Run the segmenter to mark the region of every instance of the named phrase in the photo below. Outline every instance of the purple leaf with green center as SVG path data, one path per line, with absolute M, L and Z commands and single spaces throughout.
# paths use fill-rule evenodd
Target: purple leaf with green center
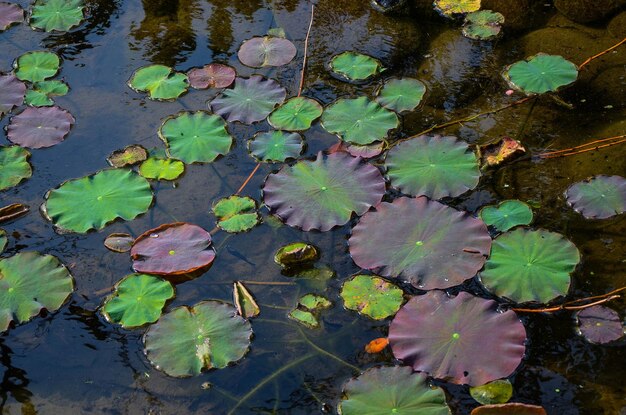
M 10 3 L 4 2 L 0 2 L 0 31 L 4 31 L 12 25 L 22 22 L 24 19 L 24 10 L 17 4 Z
M 231 85 L 235 79 L 236 75 L 235 69 L 227 65 L 213 63 L 200 68 L 193 68 L 186 73 L 191 87 L 196 89 L 219 88 L 225 88 Z
M 56 106 L 51 107 L 31 107 L 27 108 L 19 114 L 11 118 L 7 131 L 7 136 L 10 141 L 23 147 L 34 148 L 42 148 L 49 147 L 62 142 L 76 120 L 68 111 Z
M 619 176 L 613 176 L 599 175 L 586 180 L 576 183 L 568 188 L 566 192 L 567 203 L 576 211 L 582 214 L 585 218 L 592 219 L 605 219 L 623 213 L 626 209 L 626 178 Z
M 26 85 L 11 74 L 7 74 L 5 75 L 0 75 L 0 116 L 10 112 L 13 108 L 22 104 L 24 99 L 24 95 L 26 91 Z
M 591 343 L 600 344 L 608 343 L 620 339 L 624 334 L 624 328 L 621 320 L 617 312 L 607 307 L 597 305 L 577 312 L 576 316 L 578 323 L 578 329 L 581 335 Z
M 295 57 L 297 50 L 292 42 L 283 38 L 266 36 L 264 37 L 254 37 L 244 42 L 241 46 L 238 52 L 238 58 L 246 66 L 257 68 L 269 66 L 281 66 L 287 64 Z

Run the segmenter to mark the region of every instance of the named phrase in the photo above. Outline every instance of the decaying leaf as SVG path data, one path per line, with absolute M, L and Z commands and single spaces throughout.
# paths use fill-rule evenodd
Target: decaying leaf
M 526 153 L 526 150 L 520 142 L 509 137 L 505 136 L 494 142 L 485 145 L 481 145 L 477 147 L 479 157 L 481 166 L 483 169 L 497 166 L 520 157 Z
M 253 296 L 241 282 L 236 281 L 234 282 L 233 293 L 234 301 L 238 314 L 244 318 L 249 319 L 255 317 L 260 314 L 260 309 Z

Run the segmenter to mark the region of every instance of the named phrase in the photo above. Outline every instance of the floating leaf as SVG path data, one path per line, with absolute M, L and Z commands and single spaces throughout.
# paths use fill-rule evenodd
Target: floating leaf
M 501 235 L 494 240 L 489 258 L 484 269 L 480 274 L 481 281 L 486 288 L 497 296 L 508 298 L 518 303 L 532 301 L 546 303 L 559 296 L 566 295 L 570 284 L 570 274 L 575 268 L 579 261 L 580 257 L 578 250 L 572 243 L 559 234 L 542 230 L 535 231 L 523 229 L 516 229 Z
M 623 213 L 626 209 L 626 178 L 619 176 L 614 176 L 598 175 L 586 180 L 576 183 L 568 188 L 565 194 L 567 199 L 567 203 L 576 211 L 582 214 L 585 218 L 592 219 L 605 219 Z
M 22 104 L 24 99 L 24 95 L 26 91 L 26 85 L 11 74 L 0 75 L 0 116 L 9 113 L 13 108 Z
M 451 411 L 447 405 L 444 391 L 438 387 L 431 387 L 423 374 L 414 374 L 410 368 L 396 366 L 386 367 L 370 368 L 358 377 L 351 380 L 344 386 L 342 399 L 337 409 L 340 415 L 358 415 L 408 414 L 431 415 L 450 415 Z
M 280 27 L 274 27 L 276 28 L 271 28 L 267 31 L 267 35 L 270 36 L 284 38 L 286 37 L 286 34 L 284 29 Z
M 16 61 L 14 65 L 16 69 L 15 74 L 18 79 L 31 82 L 39 82 L 56 75 L 60 67 L 60 58 L 54 53 L 46 51 L 32 51 L 21 55 Z
M 293 309 L 288 315 L 288 317 L 294 320 L 308 328 L 315 328 L 319 327 L 319 322 L 314 314 L 309 311 L 305 310 L 297 309 Z
M 229 197 L 221 199 L 213 206 L 213 211 L 217 218 L 217 226 L 227 232 L 233 233 L 247 231 L 254 227 L 260 220 L 256 207 L 256 202 L 251 198 L 234 195 Z
M 324 297 L 320 295 L 314 294 L 306 294 L 300 298 L 298 302 L 298 306 L 306 309 L 310 311 L 317 311 L 323 309 L 328 308 L 332 306 L 332 304 L 329 300 Z
M 340 140 L 339 142 L 327 149 L 328 154 L 339 152 L 346 152 L 351 155 L 355 157 L 360 157 L 366 159 L 375 157 L 381 154 L 385 148 L 385 143 L 379 142 L 373 144 L 365 145 L 359 145 L 349 144 L 345 142 Z
M 527 204 L 517 200 L 507 200 L 500 203 L 496 206 L 487 206 L 482 208 L 479 213 L 480 218 L 488 225 L 493 227 L 497 230 L 503 232 L 507 231 L 516 226 L 521 225 L 526 225 L 530 224 L 533 218 L 533 214 L 531 209 Z
M 251 124 L 264 119 L 272 112 L 275 107 L 283 102 L 286 96 L 286 90 L 275 81 L 258 75 L 254 75 L 247 79 L 243 78 L 236 78 L 234 88 L 230 89 L 224 90 L 222 94 L 210 102 L 210 106 L 213 112 L 222 116 L 229 122 L 240 121 L 245 124 Z
M 474 12 L 479 10 L 481 6 L 481 0 L 435 0 L 433 4 L 436 11 L 442 15 L 446 17 L 455 17 L 452 15 Z
M 364 81 L 378 74 L 383 71 L 381 62 L 377 59 L 360 53 L 347 51 L 337 55 L 332 58 L 330 63 L 330 67 L 333 72 L 348 80 L 355 81 Z
M 426 92 L 426 87 L 421 81 L 410 78 L 396 78 L 387 80 L 377 93 L 376 101 L 383 106 L 389 109 L 399 113 L 407 111 L 411 111 L 418 107 L 422 100 Z
M 19 114 L 11 118 L 10 122 L 7 129 L 7 137 L 10 141 L 23 147 L 34 148 L 41 148 L 50 147 L 63 141 L 75 122 L 74 118 L 68 111 L 56 106 L 51 107 L 31 107 L 27 108 Z
M 280 248 L 276 253 L 273 260 L 284 268 L 289 268 L 300 267 L 310 265 L 317 261 L 319 258 L 319 252 L 315 246 L 302 242 L 298 242 L 294 243 L 291 243 Z
M 4 31 L 14 24 L 21 23 L 24 19 L 24 10 L 17 4 L 10 3 L 4 2 L 0 2 L 0 31 Z
M 132 274 L 125 277 L 115 285 L 115 292 L 106 299 L 102 308 L 102 313 L 108 321 L 118 324 L 125 328 L 139 327 L 147 323 L 153 323 L 158 320 L 165 304 L 168 300 L 174 297 L 174 289 L 170 283 L 158 277 L 142 274 Z
M 31 106 L 50 106 L 54 104 L 54 101 L 50 97 L 57 96 L 65 96 L 69 91 L 68 85 L 61 81 L 55 80 L 50 80 L 48 81 L 44 81 L 38 82 L 33 85 L 33 89 L 26 92 L 24 103 Z
M 282 274 L 287 276 L 305 280 L 309 280 L 309 286 L 321 289 L 326 287 L 326 281 L 336 276 L 334 270 L 325 264 L 316 264 L 310 267 L 304 267 L 288 268 L 283 270 Z
M 248 141 L 248 148 L 252 156 L 259 162 L 283 162 L 289 159 L 297 158 L 302 152 L 304 148 L 304 143 L 302 137 L 297 133 L 290 133 L 282 131 L 270 131 L 257 133 L 252 139 Z
M 235 280 L 233 290 L 234 301 L 238 314 L 244 318 L 249 319 L 255 317 L 260 314 L 260 309 L 253 296 L 241 282 Z
M 547 415 L 546 411 L 543 407 L 539 406 L 520 403 L 507 403 L 505 404 L 499 404 L 479 406 L 479 407 L 473 409 L 470 415 Z
M 575 64 L 558 55 L 551 55 L 540 53 L 525 60 L 519 61 L 506 68 L 503 74 L 504 77 L 512 88 L 528 94 L 541 94 L 547 92 L 556 91 L 561 87 L 574 82 L 577 78 L 578 70 Z
M 0 260 L 0 331 L 6 331 L 12 321 L 18 324 L 24 323 L 36 316 L 44 309 L 50 312 L 54 312 L 62 306 L 74 289 L 74 282 L 68 270 L 59 261 L 56 257 L 49 255 L 44 255 L 37 252 L 22 252 L 8 258 Z
M 128 146 L 121 150 L 117 150 L 110 154 L 107 158 L 107 162 L 113 167 L 119 168 L 136 164 L 140 163 L 144 161 L 148 158 L 148 154 L 147 150 L 143 147 L 139 145 L 134 144 L 129 146 Z
M 474 153 L 470 151 L 467 144 L 453 136 L 421 136 L 399 144 L 390 150 L 385 161 L 385 165 L 392 185 L 407 195 L 419 196 L 424 195 L 432 199 L 440 199 L 446 197 L 456 197 L 476 187 L 480 178 L 480 172 L 477 159 Z
M 323 109 L 321 105 L 315 100 L 304 97 L 292 97 L 272 112 L 268 119 L 270 125 L 277 129 L 289 131 L 303 131 L 309 129 L 314 121 L 322 115 Z
M 393 284 L 379 277 L 366 275 L 356 275 L 343 284 L 340 294 L 344 301 L 344 304 L 347 309 L 354 310 L 366 315 L 376 320 L 384 319 L 395 314 L 403 303 L 403 291 Z
M 17 185 L 23 180 L 32 177 L 32 170 L 28 160 L 30 156 L 30 152 L 18 146 L 0 146 L 0 191 Z
M 372 354 L 379 353 L 387 347 L 389 343 L 388 338 L 384 337 L 380 338 L 378 338 L 371 341 L 364 348 L 366 353 Z
M 11 220 L 16 219 L 27 214 L 30 210 L 29 206 L 24 204 L 18 203 L 14 203 L 7 206 L 0 208 L 0 223 L 6 222 Z
M 462 30 L 463 35 L 471 39 L 486 40 L 495 38 L 501 32 L 501 25 L 505 22 L 505 17 L 500 13 L 489 10 L 482 10 L 466 14 Z
M 171 376 L 178 377 L 186 377 L 200 374 L 202 370 L 214 368 L 219 369 L 239 360 L 245 355 L 249 347 L 252 330 L 249 322 L 236 314 L 236 310 L 230 305 L 217 301 L 202 301 L 191 308 L 184 306 L 175 308 L 161 317 L 158 322 L 150 326 L 143 339 L 147 358 L 156 368 Z
M 104 244 L 106 248 L 114 252 L 122 253 L 130 251 L 131 248 L 134 241 L 134 239 L 131 235 L 124 233 L 112 233 L 105 239 Z
M 510 381 L 503 379 L 498 379 L 480 386 L 470 387 L 470 395 L 478 402 L 483 405 L 494 404 L 500 404 L 505 403 L 511 399 L 513 391 L 513 387 Z
M 425 372 L 439 379 L 444 379 L 457 384 L 481 385 L 490 381 L 508 376 L 516 369 L 525 353 L 525 330 L 514 311 L 498 312 L 498 305 L 495 301 L 483 299 L 462 291 L 452 299 L 443 291 L 431 291 L 423 295 L 414 297 L 401 308 L 394 318 L 389 329 L 390 344 L 395 357 L 412 366 L 415 371 Z
M 482 168 L 496 167 L 506 162 L 518 158 L 526 153 L 526 149 L 522 146 L 520 142 L 509 137 L 504 136 L 496 141 L 496 142 L 478 146 L 477 149 L 479 159 Z
M 607 307 L 597 305 L 579 311 L 576 315 L 579 333 L 587 340 L 592 343 L 599 344 L 605 344 L 619 339 L 624 336 L 624 329 L 619 314 L 615 311 Z
M 183 174 L 185 169 L 184 163 L 178 160 L 157 158 L 151 157 L 144 161 L 139 168 L 139 174 L 144 177 L 149 179 L 166 180 L 175 180 Z
M 397 127 L 399 123 L 397 115 L 376 103 L 369 100 L 365 97 L 361 97 L 354 99 L 340 99 L 328 107 L 327 107 L 322 116 L 321 122 L 324 129 L 331 133 L 337 134 L 342 140 L 356 144 L 364 145 L 379 141 L 385 140 L 389 130 Z
M 293 43 L 285 38 L 265 36 L 266 37 L 254 37 L 244 42 L 241 46 L 238 52 L 238 58 L 244 65 L 256 68 L 271 66 L 281 66 L 287 64 L 295 57 L 297 50 Z
M 200 68 L 193 68 L 186 73 L 191 87 L 196 89 L 219 88 L 225 88 L 231 85 L 235 79 L 236 75 L 235 69 L 227 65 L 212 63 Z
M 315 161 L 301 161 L 292 166 L 284 166 L 278 173 L 269 175 L 264 185 L 264 203 L 287 224 L 308 231 L 314 229 L 326 231 L 338 225 L 343 225 L 349 221 L 353 212 L 360 215 L 366 212 L 370 207 L 379 203 L 385 192 L 385 183 L 378 169 L 368 163 L 361 163 L 361 159 L 352 157 L 344 153 L 336 153 L 324 157 L 320 152 Z
M 174 72 L 171 68 L 161 65 L 151 65 L 137 69 L 130 80 L 128 85 L 134 90 L 140 92 L 147 92 L 150 99 L 157 100 L 170 100 L 175 99 L 187 91 L 188 87 L 188 81 L 187 76 L 181 73 Z
M 352 234 L 349 241 L 351 255 L 356 264 L 362 268 L 369 269 L 383 276 L 399 277 L 409 282 L 418 288 L 427 290 L 455 286 L 472 277 L 482 268 L 491 245 L 491 239 L 485 225 L 482 221 L 437 202 L 430 201 L 423 196 L 416 199 L 401 197 L 391 203 L 383 202 L 376 207 L 376 211 L 366 213 L 352 230 Z
M 177 223 L 165 224 L 149 230 L 137 237 L 131 250 L 131 257 L 133 261 L 133 268 L 136 272 L 161 275 L 178 275 L 187 274 L 211 265 L 215 257 L 215 252 L 211 245 L 211 234 L 197 225 L 179 222 Z
M 73 27 L 79 25 L 84 17 L 83 11 L 84 5 L 82 0 L 38 0 L 33 4 L 30 20 L 31 27 L 41 29 L 47 32 L 58 31 L 67 31 Z
M 226 154 L 230 150 L 233 140 L 226 129 L 226 124 L 221 117 L 204 111 L 197 111 L 193 112 L 181 112 L 165 119 L 158 132 L 160 137 L 165 143 L 167 147 L 167 154 L 171 157 L 189 164 L 197 162 L 213 162 L 218 156 Z
M 3 252 L 7 245 L 8 241 L 7 235 L 5 230 L 4 229 L 0 229 L 0 254 Z
M 130 170 L 122 169 L 112 169 L 101 171 L 83 178 L 68 180 L 55 189 L 48 192 L 42 210 L 45 216 L 60 229 L 75 232 L 84 233 L 92 229 L 99 230 L 115 219 L 131 220 L 148 210 L 153 200 L 153 195 L 149 184 L 146 180 Z

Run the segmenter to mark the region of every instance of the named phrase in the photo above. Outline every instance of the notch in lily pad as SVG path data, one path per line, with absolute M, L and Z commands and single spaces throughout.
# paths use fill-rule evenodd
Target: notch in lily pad
M 330 62 L 330 69 L 342 79 L 344 80 L 364 82 L 378 74 L 384 70 L 381 62 L 377 59 L 367 55 L 350 51 L 346 51 L 333 57 Z
M 150 65 L 136 69 L 128 84 L 130 88 L 138 92 L 146 92 L 149 98 L 155 100 L 174 100 L 186 92 L 189 85 L 187 75 L 176 72 L 171 68 L 163 65 Z
M 80 24 L 84 18 L 84 2 L 81 0 L 37 0 L 32 7 L 30 18 L 30 26 L 34 28 L 43 30 L 47 32 L 59 31 L 64 32 Z
M 305 97 L 293 97 L 286 101 L 271 113 L 267 121 L 276 129 L 288 131 L 303 131 L 309 129 L 314 121 L 321 116 L 323 112 L 323 108 L 320 103 L 313 99 Z
M 27 105 L 39 107 L 46 106 L 50 106 L 54 105 L 53 97 L 66 95 L 69 91 L 68 85 L 62 81 L 55 80 L 44 81 L 36 82 L 31 89 L 27 91 L 23 102 Z
M 507 200 L 500 203 L 496 206 L 486 206 L 481 209 L 479 213 L 480 218 L 489 226 L 493 226 L 497 230 L 501 232 L 505 232 L 516 226 L 523 225 L 527 225 L 531 223 L 533 218 L 533 213 L 529 205 L 518 200 Z
M 393 315 L 398 311 L 404 301 L 403 295 L 403 291 L 395 285 L 378 276 L 360 275 L 355 275 L 343 285 L 340 294 L 344 301 L 344 304 L 347 309 L 354 310 L 371 318 L 376 320 L 380 320 Z
M 470 13 L 466 15 L 462 30 L 463 35 L 471 39 L 480 40 L 490 40 L 495 38 L 500 34 L 502 25 L 506 18 L 500 13 L 489 10 L 481 10 Z
M 248 290 L 241 282 L 235 281 L 233 285 L 233 294 L 235 306 L 238 314 L 244 318 L 249 319 L 256 317 L 260 314 L 260 309 L 252 294 Z
M 529 58 L 514 63 L 506 68 L 503 73 L 504 78 L 512 88 L 530 95 L 558 91 L 559 89 L 576 81 L 578 74 L 578 69 L 576 65 L 559 55 L 551 55 L 543 53 L 539 53 Z
M 229 197 L 221 199 L 213 205 L 213 212 L 216 216 L 218 220 L 216 225 L 221 229 L 230 233 L 235 233 L 247 231 L 251 229 L 258 224 L 260 219 L 256 207 L 256 202 L 253 198 L 234 195 Z

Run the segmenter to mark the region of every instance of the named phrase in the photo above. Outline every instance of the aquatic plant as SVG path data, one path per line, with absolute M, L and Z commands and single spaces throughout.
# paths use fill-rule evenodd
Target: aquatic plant
M 260 309 L 253 296 L 244 285 L 244 284 L 236 280 L 233 285 L 233 297 L 236 309 L 238 314 L 244 318 L 248 319 L 253 318 L 260 314 Z
M 55 80 L 49 80 L 47 81 L 42 81 L 34 83 L 32 88 L 27 91 L 24 98 L 24 103 L 27 105 L 40 107 L 41 106 L 50 106 L 54 105 L 54 100 L 50 97 L 66 95 L 69 91 L 68 85 L 61 81 Z
M 238 58 L 244 65 L 256 68 L 271 66 L 281 66 L 290 62 L 295 56 L 297 51 L 292 42 L 284 38 L 268 36 L 262 37 L 254 37 L 245 41 L 240 47 L 238 53 Z
M 500 232 L 505 232 L 518 225 L 526 225 L 530 224 L 533 218 L 533 214 L 531 208 L 525 203 L 518 200 L 507 200 L 495 205 L 482 207 L 479 213 L 480 218 L 488 225 L 493 227 Z
M 139 167 L 139 174 L 144 177 L 149 179 L 164 180 L 174 180 L 180 177 L 185 172 L 185 165 L 180 161 L 167 158 L 168 159 L 151 157 L 141 163 Z
M 217 219 L 217 226 L 221 229 L 227 232 L 234 233 L 248 231 L 258 224 L 260 220 L 256 207 L 256 202 L 252 198 L 233 195 L 219 200 L 214 204 L 212 209 Z
M 43 148 L 53 146 L 63 141 L 66 137 L 75 121 L 74 117 L 67 111 L 57 106 L 52 106 L 48 107 L 29 107 L 25 109 L 17 115 L 12 117 L 7 128 L 7 136 L 8 140 L 23 147 L 34 148 Z
M 21 55 L 14 63 L 15 71 L 15 76 L 22 81 L 28 81 L 33 83 L 43 81 L 56 75 L 60 68 L 60 58 L 54 53 L 46 51 L 32 51 Z
M 192 68 L 187 73 L 188 80 L 191 87 L 196 89 L 219 88 L 225 88 L 231 85 L 234 81 L 236 77 L 236 73 L 235 69 L 227 65 L 216 63 L 212 63 L 199 68 Z
M 623 213 L 626 209 L 626 178 L 619 176 L 614 176 L 598 175 L 583 181 L 575 183 L 568 188 L 565 193 L 568 203 L 573 209 L 589 219 L 605 219 Z
M 315 100 L 304 97 L 293 97 L 286 101 L 271 113 L 267 120 L 275 129 L 290 131 L 301 131 L 306 130 L 311 127 L 312 122 L 322 115 L 323 109 L 321 105 Z
M 261 132 L 257 133 L 253 138 L 248 141 L 248 148 L 253 158 L 260 162 L 284 162 L 289 159 L 294 159 L 298 158 L 304 149 L 304 143 L 301 135 L 297 133 L 292 133 L 281 131 L 273 131 Z
M 31 155 L 29 151 L 18 146 L 0 146 L 0 190 L 2 190 L 15 186 L 24 180 L 32 176 L 32 169 L 28 160 Z
M 595 344 L 603 344 L 618 340 L 624 336 L 625 330 L 622 320 L 617 312 L 605 306 L 597 305 L 582 310 L 576 313 L 577 327 L 580 334 L 588 341 Z
M 367 55 L 350 51 L 346 51 L 333 57 L 330 62 L 330 69 L 335 73 L 344 79 L 352 81 L 365 81 L 383 71 L 382 63 L 379 60 Z
M 29 22 L 31 27 L 43 30 L 47 32 L 58 31 L 67 31 L 81 23 L 84 18 L 84 4 L 82 0 L 36 0 L 32 7 Z
M 377 276 L 361 275 L 356 275 L 343 284 L 340 294 L 347 309 L 354 310 L 376 320 L 384 319 L 395 314 L 398 310 L 404 301 L 403 291 L 393 284 Z
M 148 154 L 147 150 L 143 147 L 139 145 L 134 144 L 126 147 L 120 150 L 117 150 L 111 153 L 107 158 L 107 162 L 113 167 L 119 168 L 133 165 L 138 164 L 144 161 L 148 158 Z
M 11 74 L 4 75 L 0 75 L 0 116 L 1 116 L 10 112 L 16 107 L 21 105 L 24 99 L 24 95 L 26 91 L 26 85 Z
M 137 69 L 134 73 L 128 83 L 129 87 L 138 92 L 147 92 L 150 99 L 157 100 L 174 100 L 187 91 L 189 84 L 186 74 L 179 73 L 164 65 L 150 65 Z
M 24 11 L 19 4 L 10 3 L 6 2 L 0 2 L 0 32 L 6 30 L 11 26 L 15 24 L 21 23 L 24 19 Z
M 471 39 L 484 40 L 492 39 L 498 36 L 501 31 L 501 26 L 505 20 L 504 16 L 500 13 L 489 10 L 482 10 L 469 13 L 466 15 L 462 30 L 463 35 Z
M 420 80 L 409 78 L 392 78 L 386 80 L 380 89 L 377 91 L 376 102 L 388 109 L 401 113 L 414 110 L 419 106 L 426 92 L 426 87 Z
M 498 379 L 482 385 L 470 387 L 470 395 L 478 402 L 483 405 L 496 404 L 500 404 L 508 402 L 511 398 L 513 393 L 513 387 L 510 381 L 506 379 Z
M 561 56 L 540 53 L 531 57 L 526 60 L 519 61 L 511 65 L 504 70 L 503 76 L 511 87 L 527 94 L 540 94 L 559 90 L 562 87 L 571 84 L 577 79 L 578 71 L 576 65 Z

